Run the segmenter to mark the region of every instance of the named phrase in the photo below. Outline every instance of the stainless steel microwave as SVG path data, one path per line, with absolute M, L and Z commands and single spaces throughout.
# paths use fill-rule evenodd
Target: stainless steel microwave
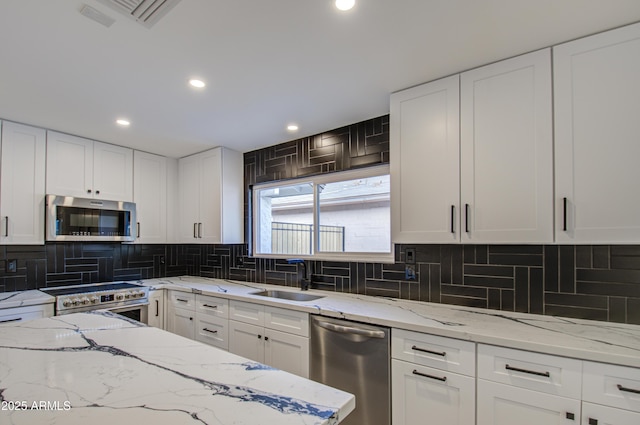
M 130 242 L 135 240 L 136 207 L 135 203 L 51 195 L 46 195 L 46 241 L 101 241 Z

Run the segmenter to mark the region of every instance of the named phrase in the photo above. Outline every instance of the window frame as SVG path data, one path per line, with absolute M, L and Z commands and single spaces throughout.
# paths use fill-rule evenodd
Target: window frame
M 394 244 L 390 239 L 389 252 L 337 252 L 319 251 L 319 231 L 320 213 L 318 205 L 318 189 L 319 185 L 363 178 L 373 177 L 383 175 L 390 175 L 390 164 L 385 164 L 349 170 L 295 178 L 254 184 L 250 193 L 251 204 L 249 210 L 251 215 L 249 229 L 251 233 L 250 256 L 257 258 L 269 258 L 273 259 L 294 258 L 327 261 L 348 261 L 390 263 L 394 263 Z M 259 206 L 258 195 L 260 190 L 292 185 L 304 184 L 311 183 L 313 187 L 313 198 L 312 202 L 313 208 L 313 254 L 309 255 L 291 254 L 293 255 L 264 253 L 256 252 L 259 245 L 257 227 L 260 223 L 257 219 Z M 389 226 L 389 234 L 391 234 L 391 215 L 390 213 Z

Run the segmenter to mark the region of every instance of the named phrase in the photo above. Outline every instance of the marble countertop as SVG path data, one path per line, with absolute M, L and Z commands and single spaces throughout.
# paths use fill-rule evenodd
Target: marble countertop
M 300 377 L 253 362 L 232 354 L 137 322 L 108 312 L 94 312 L 65 315 L 0 327 L 0 424 L 93 424 L 270 424 L 336 424 L 354 409 L 355 403 L 352 395 Z
M 393 299 L 313 290 L 308 293 L 321 295 L 325 298 L 307 302 L 300 302 L 269 298 L 250 294 L 261 289 L 278 289 L 299 292 L 297 288 L 185 276 L 174 278 L 144 280 L 140 282 L 154 288 L 165 288 L 189 292 L 200 291 L 204 294 L 280 307 L 333 317 L 410 330 L 489 344 L 581 359 L 636 367 L 640 367 L 640 326 L 530 314 L 517 313 Z
M 7 292 L 0 293 L 0 309 L 28 306 L 53 303 L 55 302 L 55 297 L 49 295 L 37 290 L 27 290 L 29 291 Z

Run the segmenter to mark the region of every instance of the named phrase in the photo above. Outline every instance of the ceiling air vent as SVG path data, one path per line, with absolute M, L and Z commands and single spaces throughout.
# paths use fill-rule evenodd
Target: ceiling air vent
M 150 28 L 169 12 L 169 11 L 182 0 L 99 0 L 100 2 L 125 15 L 135 20 L 145 27 Z

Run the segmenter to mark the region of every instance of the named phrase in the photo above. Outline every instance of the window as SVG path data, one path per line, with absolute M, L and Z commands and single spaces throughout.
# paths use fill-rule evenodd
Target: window
M 253 189 L 253 241 L 253 255 L 279 257 L 305 257 L 323 259 L 373 259 L 380 260 L 391 259 L 390 214 L 390 181 L 388 165 L 358 170 L 327 174 L 301 179 L 257 185 Z

